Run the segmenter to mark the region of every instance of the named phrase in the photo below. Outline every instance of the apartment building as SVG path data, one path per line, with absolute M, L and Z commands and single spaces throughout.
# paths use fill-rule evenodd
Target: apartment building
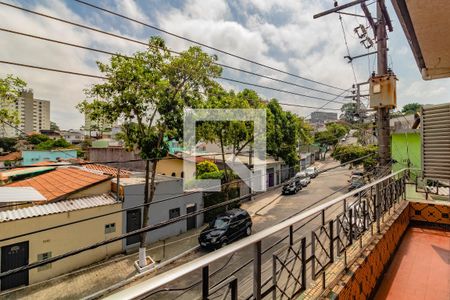
M 338 116 L 337 117 L 337 113 L 330 112 L 316 111 L 314 112 L 312 112 L 311 115 L 310 122 L 313 123 L 318 123 L 322 124 L 327 122 L 330 121 L 336 121 Z
M 10 107 L 18 112 L 20 123 L 16 129 L 5 125 L 0 134 L 9 137 L 15 137 L 20 135 L 22 131 L 27 133 L 34 132 L 40 132 L 40 130 L 50 130 L 50 102 L 46 100 L 36 99 L 34 97 L 32 89 L 28 90 L 24 90 L 17 102 Z

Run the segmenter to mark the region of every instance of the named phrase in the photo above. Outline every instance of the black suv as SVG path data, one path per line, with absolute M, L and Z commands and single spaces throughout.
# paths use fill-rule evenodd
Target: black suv
M 282 189 L 282 193 L 283 195 L 290 194 L 295 194 L 300 190 L 302 190 L 302 186 L 301 181 L 299 177 L 295 177 L 293 180 L 284 185 Z
M 243 236 L 249 236 L 251 233 L 252 221 L 250 216 L 247 211 L 240 209 L 233 209 L 215 217 L 201 233 L 199 237 L 199 243 L 204 248 L 218 249 Z

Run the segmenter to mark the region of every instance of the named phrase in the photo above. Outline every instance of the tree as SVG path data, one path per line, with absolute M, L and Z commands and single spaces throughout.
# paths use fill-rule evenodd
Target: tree
M 18 140 L 15 138 L 3 137 L 5 138 L 0 138 L 0 149 L 4 149 L 1 151 L 5 152 L 9 152 L 16 151 L 16 150 L 15 146 Z
M 50 140 L 50 139 L 47 135 L 41 134 L 34 134 L 27 136 L 27 138 L 26 138 L 28 142 L 34 145 L 37 145 Z
M 328 123 L 326 126 L 327 131 L 328 131 L 338 139 L 338 140 L 342 138 L 348 133 L 349 133 L 350 129 L 349 127 L 341 124 L 335 123 Z
M 216 172 L 220 171 L 219 170 L 216 164 L 210 161 L 205 161 L 198 163 L 196 167 L 196 175 L 197 177 L 201 176 L 206 173 Z
M 422 105 L 418 103 L 411 103 L 404 105 L 402 109 L 402 113 L 407 114 L 413 114 L 417 112 L 421 109 Z
M 55 131 L 60 131 L 60 129 L 58 125 L 54 122 L 51 121 L 50 124 L 50 130 Z
M 71 146 L 72 145 L 63 138 L 62 138 L 54 140 L 50 139 L 49 139 L 38 144 L 35 147 L 36 150 L 49 150 L 61 148 L 67 148 Z
M 361 158 L 367 156 L 369 156 L 361 160 L 352 163 L 352 166 L 357 166 L 362 164 L 366 170 L 373 168 L 377 163 L 378 147 L 374 145 L 365 146 L 357 145 L 341 145 L 336 147 L 332 154 L 332 157 L 341 162 L 339 163 L 344 163 Z
M 26 86 L 26 84 L 21 78 L 15 77 L 11 75 L 7 75 L 6 78 L 0 78 L 0 101 L 1 99 L 0 108 L 0 126 L 4 129 L 6 125 L 10 126 L 14 126 L 19 124 L 19 118 L 18 111 L 14 108 L 14 104 L 15 104 L 20 94 Z
M 99 69 L 108 79 L 86 91 L 87 97 L 94 100 L 90 103 L 84 100 L 78 107 L 82 111 L 92 111 L 111 122 L 121 120 L 125 145 L 129 148 L 139 150 L 142 158 L 147 160 L 144 198 L 143 227 L 148 226 L 149 203 L 153 200 L 155 192 L 155 175 L 158 161 L 168 153 L 168 145 L 163 136 L 182 137 L 182 116 L 184 107 L 198 107 L 202 100 L 201 91 L 207 91 L 217 85 L 213 79 L 221 74 L 221 68 L 214 64 L 216 58 L 205 53 L 198 47 L 192 47 L 176 56 L 171 56 L 162 38 L 152 36 L 147 50 L 137 52 L 130 57 L 113 55 L 108 64 L 97 62 Z M 139 264 L 142 268 L 147 264 L 145 251 L 146 233 L 140 235 Z M 150 177 L 150 159 L 152 163 L 151 178 Z

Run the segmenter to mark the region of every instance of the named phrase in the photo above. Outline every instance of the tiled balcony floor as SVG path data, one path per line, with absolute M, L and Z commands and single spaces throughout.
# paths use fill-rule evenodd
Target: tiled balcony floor
M 375 297 L 376 300 L 387 299 L 396 299 L 394 300 L 406 299 L 410 300 L 417 299 L 450 300 L 450 232 L 432 229 L 414 228 L 409 228 L 406 233 L 386 273 Z

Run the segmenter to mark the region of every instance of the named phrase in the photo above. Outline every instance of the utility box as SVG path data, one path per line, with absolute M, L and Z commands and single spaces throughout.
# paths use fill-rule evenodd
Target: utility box
M 370 107 L 373 108 L 385 107 L 392 108 L 396 108 L 396 76 L 393 74 L 387 74 L 389 75 L 378 76 L 374 76 L 369 79 L 370 87 Z

